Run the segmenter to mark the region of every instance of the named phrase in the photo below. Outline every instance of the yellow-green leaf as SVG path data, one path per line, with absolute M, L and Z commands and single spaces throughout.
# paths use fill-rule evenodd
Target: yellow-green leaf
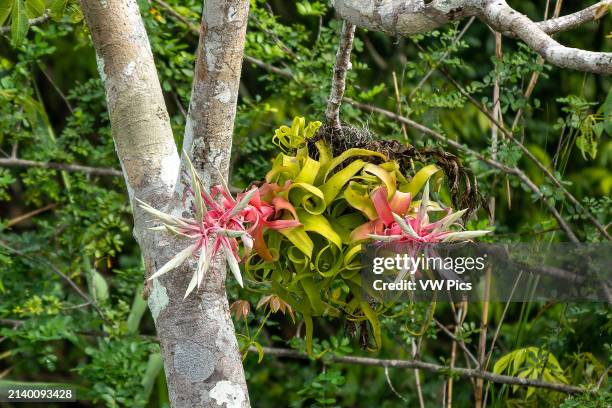
M 324 181 L 328 179 L 329 174 L 339 165 L 346 160 L 358 156 L 366 156 L 377 157 L 381 158 L 386 161 L 387 157 L 382 153 L 366 149 L 356 148 L 352 148 L 345 151 L 330 162 L 328 167 L 325 171 Z
M 437 166 L 432 164 L 424 167 L 419 170 L 408 184 L 401 190 L 404 192 L 410 192 L 412 195 L 412 197 L 417 197 L 416 196 L 424 186 L 427 181 L 437 172 L 441 169 Z
M 342 189 L 350 180 L 354 175 L 362 169 L 365 163 L 364 161 L 359 159 L 354 161 L 340 171 L 335 174 L 324 184 L 319 188 L 323 193 L 325 199 L 325 203 L 328 205 L 335 199 Z
M 305 230 L 319 234 L 336 245 L 340 249 L 342 245 L 342 241 L 339 235 L 334 230 L 325 216 L 318 214 L 311 214 L 305 211 L 298 209 L 297 212 L 299 220 Z
M 311 258 L 314 245 L 312 241 L 306 232 L 303 226 L 299 227 L 277 230 L 284 236 L 295 246 L 303 253 L 309 258 Z

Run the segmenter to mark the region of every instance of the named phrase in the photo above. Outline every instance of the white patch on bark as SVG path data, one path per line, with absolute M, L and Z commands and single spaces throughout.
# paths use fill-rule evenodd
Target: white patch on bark
M 225 83 L 221 81 L 219 81 L 216 87 L 214 99 L 215 99 L 224 104 L 229 103 L 231 100 L 232 94 L 228 84 Z
M 230 6 L 228 10 L 228 14 L 227 19 L 230 23 L 236 20 L 237 16 L 237 11 L 235 7 L 231 6 Z
M 170 154 L 162 158 L 160 164 L 160 177 L 163 183 L 168 186 L 174 186 L 177 181 L 180 169 L 180 159 L 178 154 L 176 151 L 172 151 Z
M 123 73 L 125 77 L 129 77 L 133 74 L 136 67 L 136 65 L 135 61 L 132 61 L 128 63 L 124 69 Z
M 207 67 L 210 69 L 214 68 L 216 63 L 216 58 L 215 51 L 216 53 L 216 48 L 211 48 L 208 44 L 204 44 L 204 54 L 206 58 Z
M 176 345 L 174 356 L 174 367 L 177 372 L 192 382 L 200 382 L 205 380 L 211 376 L 215 369 L 215 361 L 213 353 L 208 349 L 194 342 L 181 342 Z
M 104 70 L 105 66 L 105 63 L 103 58 L 96 52 L 95 54 L 97 67 L 99 75 L 103 83 L 105 83 L 107 78 Z
M 103 8 L 107 8 L 108 6 L 108 0 L 100 0 L 99 2 L 101 7 Z
M 189 154 L 192 146 L 194 134 L 193 130 L 193 122 L 189 113 L 187 116 L 183 141 L 183 150 Z M 196 109 L 195 103 L 190 108 L 190 110 Z
M 156 321 L 160 313 L 165 309 L 169 302 L 169 300 L 166 288 L 159 281 L 159 279 L 153 279 L 153 286 L 148 302 L 152 315 L 155 321 Z
M 221 405 L 222 407 L 224 403 L 226 408 L 241 408 L 246 399 L 242 389 L 240 386 L 229 381 L 218 381 L 214 388 L 210 391 L 209 396 L 216 401 L 217 405 Z

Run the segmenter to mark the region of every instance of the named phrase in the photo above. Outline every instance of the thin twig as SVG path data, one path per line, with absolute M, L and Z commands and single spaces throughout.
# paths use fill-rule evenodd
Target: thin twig
M 45 77 L 49 82 L 59 96 L 66 105 L 71 114 L 75 111 L 74 110 L 67 97 L 66 96 L 55 82 L 51 76 L 47 71 L 46 67 L 43 63 L 39 63 L 38 65 L 41 71 Z
M 537 71 L 532 72 L 528 85 L 523 95 L 526 100 L 530 98 L 540 76 L 540 72 L 536 70 Z M 513 131 L 515 130 L 521 117 L 523 113 L 523 108 L 521 107 L 517 112 L 514 119 L 511 129 Z M 557 0 L 556 3 L 553 18 L 558 18 L 560 13 L 562 4 L 562 0 Z M 539 55 L 537 63 L 539 67 L 544 66 L 545 60 Z M 545 11 L 545 21 L 548 14 L 548 1 L 547 3 L 547 7 Z
M 420 379 L 420 372 L 418 369 L 414 369 L 415 379 L 415 383 L 417 391 L 417 396 L 419 403 L 419 408 L 425 408 L 425 404 L 424 399 L 422 387 Z M 413 337 L 412 342 L 412 359 L 414 360 L 418 358 L 421 344 L 424 336 L 420 336 L 417 344 Z
M 603 372 L 598 380 L 596 385 L 597 389 L 601 388 L 602 385 L 608 372 L 612 369 L 612 365 L 609 365 Z
M 95 167 L 85 166 L 76 164 L 72 164 L 51 162 L 41 162 L 29 160 L 13 158 L 0 158 L 0 167 L 12 167 L 41 168 L 45 168 L 71 172 L 82 172 L 87 174 L 105 176 L 115 176 L 120 177 L 123 173 L 119 170 L 111 168 Z
M 5 227 L 9 228 L 15 225 L 33 217 L 39 214 L 54 208 L 58 206 L 55 202 L 46 206 L 18 216 L 8 221 Z
M 336 56 L 336 60 L 333 73 L 331 89 L 331 94 L 328 101 L 325 115 L 329 126 L 335 131 L 341 131 L 340 117 L 339 113 L 345 90 L 347 73 L 351 68 L 350 58 L 352 49 L 355 30 L 355 25 L 344 20 L 342 27 L 339 44 Z
M 388 366 L 384 366 L 384 371 L 387 383 L 389 386 L 389 387 L 394 394 L 401 399 L 406 402 L 408 402 L 408 399 L 407 399 L 403 396 L 397 392 L 393 385 L 391 380 L 389 374 Z
M 106 324 L 110 325 L 110 323 L 107 319 L 102 311 L 99 307 L 97 303 L 84 292 L 81 289 L 70 277 L 65 274 L 60 270 L 52 263 L 44 259 L 40 259 L 32 257 L 25 253 L 19 250 L 13 248 L 1 242 L 0 241 L 0 246 L 11 252 L 16 254 L 22 257 L 27 258 L 33 261 L 44 265 L 51 269 L 54 273 L 60 277 L 82 298 L 93 307 L 95 311 L 99 314 L 102 319 Z M 1 319 L 0 323 L 2 323 Z
M 564 194 L 575 207 L 584 214 L 606 239 L 612 240 L 612 236 L 607 231 L 605 227 L 584 207 L 550 171 L 544 164 L 534 156 L 528 148 L 513 136 L 512 132 L 508 130 L 500 123 L 496 120 L 488 110 L 477 101 L 444 69 L 439 69 L 455 87 L 476 107 L 492 121 L 506 137 L 519 147 L 522 152 L 533 162 L 556 187 L 562 190 Z
M 188 27 L 190 31 L 194 32 L 195 34 L 199 35 L 199 27 L 188 18 L 184 16 L 163 0 L 152 0 L 153 3 L 155 3 L 164 9 L 173 17 L 181 22 Z
M 437 67 L 443 63 L 451 52 L 453 48 L 457 43 L 465 34 L 469 28 L 475 20 L 475 17 L 471 17 L 461 31 L 456 37 L 450 47 L 448 47 L 440 59 L 437 64 L 433 65 L 427 73 L 412 90 L 409 95 L 409 98 L 411 98 L 417 90 L 421 88 L 429 78 L 435 71 Z
M 487 369 L 491 359 L 495 345 L 497 341 L 504 320 L 512 300 L 514 294 L 520 280 L 521 280 L 524 271 L 520 271 L 514 283 L 508 299 L 505 305 L 498 324 L 495 331 L 484 366 L 482 367 L 485 371 Z M 490 385 L 489 381 L 486 388 L 483 402 L 483 406 L 486 406 Z
M 401 98 L 400 91 L 395 71 L 392 72 L 392 73 L 394 89 L 395 93 L 397 109 L 397 112 L 401 117 L 402 113 L 401 102 Z M 407 143 L 408 141 L 408 136 L 405 124 L 401 124 L 401 127 L 404 138 Z
M 460 341 L 453 333 L 444 326 L 441 322 L 434 318 L 433 320 L 437 327 L 441 329 L 446 335 L 459 345 L 459 346 L 473 363 L 478 367 L 479 365 L 478 361 L 474 355 L 466 347 L 464 342 Z
M 42 16 L 31 19 L 29 19 L 27 23 L 29 27 L 30 26 L 42 24 L 50 19 L 50 15 L 46 11 Z M 11 31 L 12 27 L 10 25 L 6 26 L 0 27 L 0 34 L 5 34 Z
M 368 357 L 352 356 L 342 356 L 328 355 L 325 360 L 327 362 L 395 368 L 417 368 L 429 371 L 442 373 L 467 378 L 482 378 L 496 383 L 541 388 L 571 394 L 584 393 L 589 391 L 581 387 L 557 383 L 552 383 L 540 380 L 536 380 L 503 375 L 476 369 L 470 369 L 457 367 L 452 369 L 450 367 L 418 360 L 381 359 Z M 310 360 L 312 358 L 306 353 L 290 349 L 266 347 L 263 347 L 264 354 L 271 356 Z M 253 351 L 257 351 L 256 347 L 250 347 L 249 350 Z

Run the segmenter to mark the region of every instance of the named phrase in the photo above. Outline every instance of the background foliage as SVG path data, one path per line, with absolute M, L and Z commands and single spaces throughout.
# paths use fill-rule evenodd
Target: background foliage
M 130 208 L 122 178 L 34 167 L 0 167 L 0 381 L 71 383 L 83 387 L 79 395 L 84 406 L 167 407 L 167 399 L 152 319 L 140 296 L 143 271 L 139 250 L 131 234 Z M 491 110 L 494 81 L 499 77 L 501 110 L 507 126 L 521 110 L 515 134 L 542 163 L 553 168 L 568 189 L 606 226 L 610 221 L 612 178 L 612 97 L 609 78 L 566 71 L 539 64 L 537 55 L 515 41 L 504 39 L 503 60 L 494 57 L 494 38 L 488 28 L 476 22 L 457 40 L 466 23 L 403 40 L 358 30 L 346 96 L 402 114 L 486 155 L 491 155 L 491 122 L 464 94 Z M 111 137 L 102 84 L 95 68 L 95 55 L 77 1 L 0 0 L 0 44 L 0 157 L 15 157 L 40 162 L 74 163 L 119 169 Z M 245 54 L 292 73 L 291 79 L 248 63 L 244 64 L 235 135 L 231 184 L 242 188 L 263 177 L 275 152 L 271 139 L 274 129 L 299 115 L 315 121 L 323 118 L 340 24 L 325 1 L 294 2 L 253 0 Z M 612 312 L 602 304 L 526 304 L 493 305 L 490 310 L 492 328 L 504 318 L 489 368 L 515 375 L 549 375 L 548 380 L 595 386 L 612 360 Z M 305 362 L 264 357 L 260 364 L 255 352 L 244 359 L 253 406 L 293 406 L 391 407 L 417 404 L 414 370 L 390 370 L 388 380 L 382 368 L 328 364 L 325 360 Z M 190 92 L 201 2 L 192 0 L 140 2 L 179 147 Z M 495 170 L 463 152 L 459 154 L 473 170 L 486 197 L 495 197 L 495 239 L 544 243 L 566 240 L 545 206 L 518 179 Z M 428 317 L 428 305 L 417 305 L 407 321 L 382 320 L 383 346 L 378 357 L 411 358 L 413 341 L 420 345 L 421 360 L 448 363 L 452 343 Z M 303 328 L 288 315 L 256 307 L 260 296 L 229 283 L 229 299 L 249 301 L 252 312 L 236 321 L 236 331 L 250 340 L 261 326 L 256 344 L 304 348 Z M 502 163 L 519 165 L 570 223 L 581 240 L 594 242 L 602 239 L 588 221 L 515 145 L 501 137 L 496 156 Z M 569 398 L 554 392 L 491 385 L 488 395 L 489 406 L 611 406 L 608 382 L 604 377 L 597 394 Z M 420 146 L 443 146 L 426 135 L 345 103 L 342 110 L 343 121 L 369 129 L 382 138 L 405 140 Z M 315 354 L 322 356 L 364 353 L 345 322 L 316 320 Z M 610 51 L 611 17 L 557 37 L 573 47 Z M 470 303 L 464 325 L 455 331 L 473 352 L 477 349 L 482 305 Z M 427 406 L 441 403 L 446 376 L 424 372 L 420 377 Z M 473 383 L 456 379 L 453 400 L 457 406 L 471 405 Z M 541 20 L 546 1 L 512 1 L 522 11 Z M 454 324 L 449 304 L 436 308 L 436 319 L 452 328 Z M 523 95 L 533 71 L 541 74 L 531 98 Z M 589 1 L 564 4 L 563 14 L 588 6 Z M 26 20 L 49 14 L 43 23 L 27 27 Z M 473 224 L 488 225 L 484 211 Z M 464 91 L 457 89 L 444 72 L 456 80 Z M 64 279 L 75 282 L 83 296 Z

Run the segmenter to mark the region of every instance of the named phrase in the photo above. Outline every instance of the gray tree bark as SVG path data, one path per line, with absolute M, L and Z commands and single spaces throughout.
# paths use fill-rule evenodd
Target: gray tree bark
M 96 52 L 100 76 L 104 83 L 113 137 L 131 201 L 136 197 L 160 210 L 178 215 L 183 211 L 180 195 L 179 171 L 181 167 L 148 38 L 135 0 L 82 0 L 82 6 Z M 198 293 L 182 299 L 195 267 L 193 261 L 154 280 L 148 291 L 148 301 L 156 326 L 161 347 L 172 407 L 249 407 L 249 401 L 245 378 L 225 291 L 225 263 L 218 258 L 209 271 L 205 283 Z M 248 11 L 248 0 L 206 0 L 202 25 L 202 34 L 198 54 L 190 114 L 190 123 L 186 130 L 185 147 L 199 167 L 203 180 L 209 183 L 219 181 L 217 174 L 227 175 Z M 148 230 L 150 218 L 136 205 L 132 205 L 134 216 L 134 234 L 142 250 L 147 277 L 151 275 L 185 246 L 184 242 L 157 231 Z
M 594 52 L 563 46 L 553 39 L 549 34 L 573 28 L 590 21 L 598 19 L 607 13 L 612 0 L 604 0 L 582 11 L 546 22 L 537 23 L 513 9 L 503 0 L 334 0 L 334 5 L 339 15 L 344 19 L 360 27 L 383 32 L 397 36 L 405 36 L 428 32 L 446 23 L 474 16 L 503 34 L 521 39 L 548 62 L 560 67 L 595 73 L 612 74 L 612 53 Z

